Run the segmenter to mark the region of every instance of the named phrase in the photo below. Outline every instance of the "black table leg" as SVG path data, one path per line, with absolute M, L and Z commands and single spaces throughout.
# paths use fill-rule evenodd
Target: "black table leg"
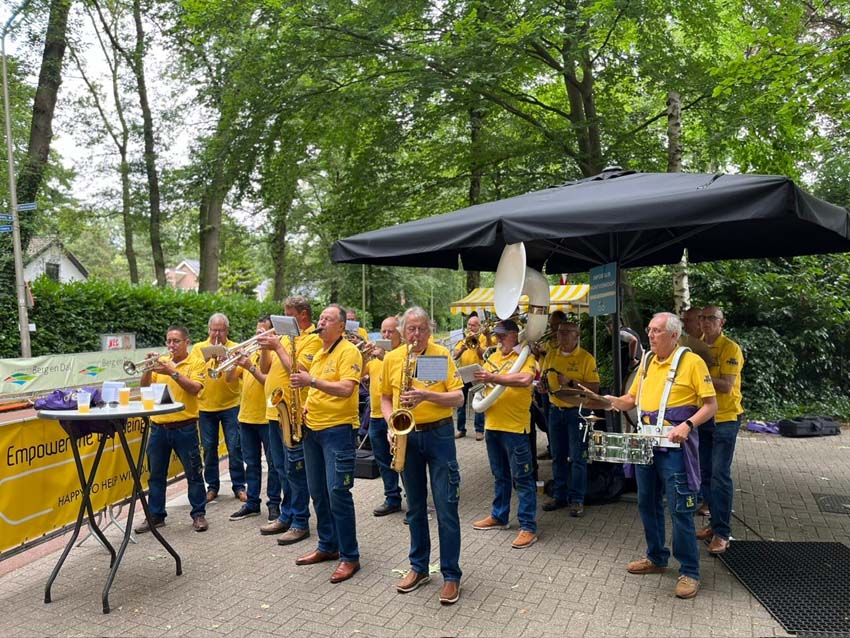
M 101 435 L 89 477 L 85 476 L 77 442 L 78 436 L 69 436 L 82 490 L 80 507 L 72 535 L 50 576 L 45 588 L 44 603 L 51 603 L 51 587 L 58 575 L 64 562 L 78 537 L 82 524 L 84 514 L 87 510 L 92 521 L 93 519 L 92 507 L 90 498 L 92 485 L 105 447 L 106 437 Z M 106 543 L 111 555 L 111 566 L 115 566 L 115 551 L 107 541 Z M 99 537 L 102 537 L 102 533 L 94 522 L 94 527 L 98 532 Z
M 102 594 L 103 611 L 104 615 L 110 613 L 108 595 L 122 558 L 130 539 L 135 508 L 136 498 L 140 501 L 146 518 L 151 528 L 152 533 L 166 550 L 174 557 L 176 564 L 176 573 L 179 577 L 182 573 L 182 566 L 180 557 L 151 523 L 151 518 L 146 499 L 140 480 L 140 471 L 147 445 L 150 428 L 149 419 L 145 417 L 142 438 L 137 459 L 133 459 L 124 429 L 119 429 L 118 434 L 133 480 L 133 489 L 130 500 L 124 536 L 118 551 L 116 560 L 111 569 Z
M 90 498 L 86 502 L 89 520 L 89 526 L 91 530 L 101 542 L 110 554 L 110 568 L 114 565 L 116 557 L 115 550 L 108 540 L 99 526 L 97 518 L 94 513 Z M 81 459 L 75 456 L 75 462 L 77 466 L 77 470 L 82 484 L 86 480 L 83 470 Z M 97 453 L 99 456 L 104 446 L 103 445 L 107 437 L 104 435 L 100 435 L 101 440 L 101 444 Z M 93 484 L 94 474 L 92 474 L 92 482 Z

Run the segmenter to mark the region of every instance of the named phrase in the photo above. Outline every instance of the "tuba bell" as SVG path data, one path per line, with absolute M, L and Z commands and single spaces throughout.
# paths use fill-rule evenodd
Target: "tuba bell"
M 494 285 L 494 302 L 496 313 L 500 319 L 508 319 L 513 315 L 522 296 L 528 295 L 528 313 L 527 324 L 521 336 L 523 346 L 517 359 L 507 374 L 512 374 L 521 370 L 530 353 L 530 344 L 538 340 L 545 331 L 548 321 L 549 297 L 549 285 L 542 273 L 526 266 L 526 254 L 524 243 L 507 244 L 502 253 L 496 273 Z M 473 396 L 473 408 L 475 412 L 484 412 L 496 402 L 507 386 L 499 385 L 486 394 L 481 389 Z

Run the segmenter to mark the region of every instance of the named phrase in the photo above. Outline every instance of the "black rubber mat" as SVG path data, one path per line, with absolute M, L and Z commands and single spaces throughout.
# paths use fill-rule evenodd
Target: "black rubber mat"
M 808 635 L 850 636 L 850 548 L 840 543 L 830 542 L 796 542 L 740 541 L 734 540 L 720 558 L 745 587 L 758 599 L 787 632 Z
M 833 513 L 850 515 L 850 496 L 845 495 L 812 493 L 821 512 L 828 513 Z

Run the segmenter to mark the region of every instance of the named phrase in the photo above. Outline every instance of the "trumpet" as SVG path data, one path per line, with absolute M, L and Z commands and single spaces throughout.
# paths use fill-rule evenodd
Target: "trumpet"
M 128 360 L 123 362 L 123 370 L 128 375 L 143 374 L 152 370 L 156 365 L 162 355 L 160 354 L 153 354 L 155 355 L 150 355 L 143 360 L 138 362 L 133 362 Z
M 259 350 L 261 346 L 258 341 L 259 337 L 275 333 L 274 327 L 269 329 L 253 337 L 226 350 L 226 358 L 217 367 L 208 369 L 209 378 L 217 379 L 223 374 L 235 367 L 238 361 L 243 355 L 247 356 Z

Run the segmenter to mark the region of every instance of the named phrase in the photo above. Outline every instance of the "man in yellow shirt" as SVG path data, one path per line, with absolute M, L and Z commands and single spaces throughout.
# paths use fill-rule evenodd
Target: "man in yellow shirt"
M 309 301 L 302 296 L 291 296 L 284 301 L 285 315 L 295 318 L 301 334 L 295 338 L 295 362 L 291 361 L 292 343 L 289 337 L 267 336 L 260 339 L 261 347 L 260 369 L 266 374 L 265 391 L 267 401 L 266 416 L 269 421 L 269 446 L 275 468 L 278 474 L 283 496 L 279 517 L 260 528 L 261 535 L 283 534 L 277 541 L 279 545 L 287 545 L 299 542 L 309 537 L 309 506 L 310 498 L 304 456 L 303 442 L 295 442 L 291 448 L 284 444 L 282 429 L 281 415 L 271 401 L 274 390 L 282 390 L 287 408 L 297 391 L 290 386 L 290 374 L 292 370 L 308 369 L 316 351 L 321 348 L 321 341 L 315 333 Z M 302 408 L 306 399 L 306 392 L 298 394 Z
M 485 438 L 490 468 L 495 480 L 495 493 L 490 515 L 472 525 L 477 530 L 507 529 L 509 524 L 512 483 L 516 486 L 518 501 L 517 517 L 520 529 L 512 544 L 512 548 L 523 549 L 535 543 L 538 537 L 536 516 L 537 500 L 532 454 L 528 434 L 530 430 L 530 411 L 535 360 L 531 354 L 517 371 L 511 372 L 519 356 L 517 350 L 519 328 L 514 321 L 506 320 L 498 323 L 494 329 L 499 348 L 487 359 L 486 366 L 489 370 L 476 371 L 475 380 L 479 383 L 505 386 L 503 393 L 485 412 Z
M 553 497 L 542 506 L 543 511 L 551 511 L 570 506 L 570 516 L 577 517 L 583 516 L 587 482 L 587 441 L 585 430 L 580 418 L 579 407 L 581 402 L 580 391 L 575 384 L 581 384 L 595 392 L 599 390 L 599 378 L 595 359 L 591 354 L 579 346 L 580 329 L 576 323 L 564 321 L 559 324 L 556 331 L 556 345 L 550 348 L 541 363 L 541 381 L 537 390 L 549 394 L 550 406 L 547 421 L 549 430 L 548 434 L 552 457 L 553 487 Z
M 700 484 L 698 428 L 714 416 L 717 409 L 715 391 L 705 363 L 699 356 L 678 346 L 683 324 L 675 314 L 665 312 L 654 315 L 647 329 L 651 350 L 629 390 L 622 397 L 604 396 L 617 409 L 623 411 L 638 406 L 640 423 L 647 426 L 658 426 L 663 417 L 663 426 L 668 428 L 666 439 L 680 447 L 654 447 L 652 465 L 635 466 L 638 491 L 638 508 L 644 528 L 647 546 L 646 557 L 627 564 L 627 572 L 634 574 L 652 574 L 665 572 L 671 551 L 666 547 L 664 501 L 668 502 L 672 521 L 672 552 L 681 565 L 675 593 L 678 598 L 693 598 L 699 592 L 699 557 L 693 519 Z
M 483 356 L 490 343 L 490 335 L 482 333 L 480 320 L 477 314 L 471 314 L 467 321 L 467 330 L 464 336 L 454 347 L 453 354 L 457 367 L 479 364 L 483 364 Z M 472 383 L 463 385 L 464 403 L 457 409 L 457 431 L 454 438 L 461 438 L 466 436 L 466 417 L 468 409 L 468 404 L 471 399 L 468 395 Z M 484 414 L 475 412 L 474 421 L 474 426 L 476 440 L 484 440 Z
M 229 381 L 228 375 L 222 375 L 216 379 L 207 374 L 203 393 L 200 397 L 200 429 L 204 460 L 204 475 L 207 486 L 206 498 L 209 503 L 216 498 L 220 489 L 219 455 L 218 451 L 220 425 L 223 432 L 228 455 L 228 461 L 231 484 L 234 496 L 244 503 L 247 498 L 245 487 L 245 468 L 243 460 L 239 433 L 238 416 L 240 399 L 241 377 L 236 377 Z M 229 339 L 229 321 L 226 315 L 215 312 L 208 321 L 208 339 L 195 345 L 190 357 L 204 364 L 202 348 L 212 345 L 219 345 L 230 348 L 238 344 Z M 214 358 L 206 362 L 206 369 L 217 367 L 218 363 Z
M 414 430 L 408 434 L 402 476 L 407 494 L 409 528 L 411 543 L 409 555 L 411 570 L 396 586 L 398 593 L 409 593 L 430 581 L 429 568 L 431 546 L 427 509 L 428 475 L 437 516 L 437 524 L 440 543 L 440 566 L 444 581 L 439 598 L 442 605 L 454 604 L 459 599 L 461 572 L 459 564 L 461 540 L 458 510 L 460 482 L 451 412 L 463 403 L 462 381 L 457 375 L 457 369 L 447 349 L 430 341 L 431 333 L 429 316 L 421 307 L 412 307 L 402 315 L 402 333 L 406 346 L 395 349 L 384 357 L 381 404 L 383 417 L 389 423 L 396 408 L 403 406 L 411 411 L 416 422 Z M 433 368 L 445 367 L 445 374 L 428 377 L 421 373 L 418 358 L 429 357 Z M 403 387 L 405 378 L 410 379 L 410 387 Z
M 372 352 L 373 356 L 366 364 L 364 378 L 368 376 L 370 402 L 369 437 L 375 459 L 378 465 L 384 488 L 384 503 L 372 511 L 375 516 L 384 516 L 401 511 L 401 491 L 399 485 L 399 474 L 390 467 L 392 459 L 388 439 L 387 425 L 381 410 L 381 394 L 383 365 L 386 353 L 377 347 Z M 386 317 L 381 326 L 381 337 L 391 342 L 390 352 L 399 347 L 401 340 L 397 316 Z
M 175 325 L 168 328 L 165 343 L 170 355 L 160 358 L 155 366 L 143 374 L 140 383 L 141 387 L 147 387 L 154 383 L 165 383 L 173 400 L 184 405 L 184 409 L 179 412 L 151 417 L 151 429 L 147 450 L 149 473 L 149 502 L 150 520 L 135 528 L 136 533 L 147 533 L 151 528 L 165 525 L 166 486 L 168 469 L 172 451 L 177 455 L 183 467 L 187 482 L 193 529 L 197 532 L 207 531 L 208 525 L 205 515 L 206 500 L 204 490 L 203 469 L 198 441 L 198 395 L 204 387 L 204 363 L 188 356 L 189 332 L 185 327 Z
M 708 550 L 712 555 L 726 552 L 731 534 L 731 516 L 734 490 L 731 473 L 731 468 L 742 411 L 741 373 L 744 363 L 742 351 L 739 345 L 727 337 L 722 331 L 726 321 L 723 311 L 717 306 L 704 307 L 699 316 L 704 341 L 710 349 L 713 364 L 708 367 L 714 389 L 717 393 L 717 413 L 713 423 L 709 422 L 700 431 L 700 444 L 699 449 L 703 496 L 710 509 L 710 525 L 696 534 L 698 539 L 711 539 Z
M 240 407 L 238 418 L 241 444 L 246 467 L 247 500 L 240 509 L 230 516 L 229 520 L 234 521 L 258 515 L 260 511 L 262 474 L 261 451 L 265 453 L 268 468 L 267 483 L 267 503 L 269 514 L 269 521 L 276 521 L 280 515 L 281 491 L 280 480 L 269 449 L 269 422 L 266 416 L 266 400 L 264 387 L 266 376 L 259 367 L 260 351 L 248 356 L 242 356 L 228 373 L 229 378 L 242 376 L 242 389 Z M 257 320 L 255 335 L 263 334 L 272 327 L 270 316 L 266 315 Z
M 330 579 L 331 583 L 339 583 L 352 577 L 360 568 L 354 504 L 351 492 L 354 481 L 355 457 L 355 431 L 358 426 L 358 388 L 362 374 L 362 357 L 356 346 L 344 338 L 346 315 L 342 306 L 331 304 L 321 313 L 317 327 L 323 348 L 314 356 L 309 371 L 292 372 L 290 382 L 293 388 L 309 388 L 305 405 L 306 423 L 303 446 L 308 486 L 316 514 L 319 542 L 316 550 L 295 560 L 298 566 L 339 559 L 338 564 Z

